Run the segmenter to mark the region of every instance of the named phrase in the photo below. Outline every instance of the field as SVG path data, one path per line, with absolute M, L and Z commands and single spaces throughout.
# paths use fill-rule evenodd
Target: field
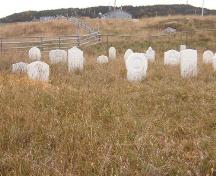
M 211 65 L 202 65 L 202 52 L 207 48 L 216 51 L 216 36 L 214 32 L 198 32 L 188 36 L 165 37 L 149 41 L 139 38 L 121 38 L 111 37 L 109 43 L 118 49 L 118 58 L 106 65 L 96 65 L 96 57 L 101 54 L 106 54 L 105 45 L 83 48 L 86 60 L 84 72 L 68 73 L 66 65 L 51 65 L 51 75 L 49 83 L 29 81 L 25 75 L 19 75 L 11 74 L 10 68 L 12 63 L 19 61 L 28 61 L 27 52 L 23 53 L 11 52 L 0 56 L 0 175 L 20 176 L 29 175 L 43 176 L 48 175 L 64 176 L 81 175 L 138 175 L 154 176 L 163 175 L 195 175 L 202 176 L 215 174 L 216 166 L 216 77 Z M 90 23 L 95 25 L 99 23 L 103 33 L 142 35 L 147 38 L 150 33 L 159 33 L 166 23 L 171 23 L 182 30 L 215 28 L 216 18 L 211 16 L 203 18 L 188 16 L 167 17 L 147 18 L 136 22 L 116 21 L 102 21 L 85 19 Z M 183 42 L 199 51 L 199 76 L 191 79 L 181 79 L 179 67 L 168 67 L 163 65 L 163 52 L 169 49 L 179 47 Z M 136 51 L 145 51 L 150 44 L 156 49 L 157 55 L 155 64 L 150 64 L 146 80 L 140 83 L 129 83 L 126 79 L 126 71 L 123 56 L 125 50 L 131 48 Z M 14 36 L 13 31 L 10 35 L 3 25 L 0 32 L 2 36 Z M 18 36 L 21 30 L 16 24 L 9 24 L 15 27 Z M 54 35 L 59 35 L 50 28 L 44 35 L 48 33 Z M 47 53 L 43 53 L 43 59 L 49 64 Z M 61 33 L 68 34 L 69 28 L 65 27 Z M 44 30 L 29 35 L 37 35 L 46 30 Z M 28 30 L 28 25 L 23 24 L 26 32 Z

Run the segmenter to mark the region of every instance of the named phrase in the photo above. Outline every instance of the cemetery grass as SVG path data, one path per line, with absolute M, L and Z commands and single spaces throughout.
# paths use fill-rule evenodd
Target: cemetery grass
M 84 72 L 67 73 L 67 65 L 51 65 L 51 75 L 49 83 L 44 83 L 29 81 L 25 75 L 10 74 L 10 65 L 19 58 L 27 60 L 26 56 L 14 53 L 1 56 L 0 65 L 1 72 L 0 77 L 0 175 L 58 175 L 169 175 L 204 175 L 211 174 L 216 167 L 216 121 L 215 117 L 216 113 L 216 76 L 210 66 L 201 64 L 201 56 L 199 62 L 199 74 L 197 78 L 183 80 L 180 76 L 179 67 L 163 67 L 163 55 L 161 51 L 157 54 L 156 63 L 150 65 L 146 80 L 140 83 L 129 83 L 126 79 L 126 71 L 121 53 L 116 60 L 104 65 L 96 65 L 95 57 L 91 54 L 85 56 L 87 61 Z M 45 60 L 49 63 L 46 55 Z
M 206 47 L 215 51 L 215 32 L 201 33 L 194 34 L 186 41 L 184 37 L 175 36 L 175 38 L 161 39 L 149 42 L 139 39 L 129 38 L 110 38 L 110 45 L 116 46 L 118 53 L 118 58 L 108 64 L 102 65 L 96 64 L 96 55 L 105 54 L 106 44 L 83 49 L 87 63 L 83 72 L 68 73 L 66 65 L 51 65 L 51 75 L 49 83 L 44 83 L 29 81 L 25 75 L 19 75 L 11 74 L 10 68 L 13 63 L 20 61 L 28 61 L 26 54 L 13 52 L 0 56 L 0 175 L 100 175 L 207 175 L 211 175 L 216 168 L 216 127 L 216 121 L 215 117 L 216 111 L 216 75 L 210 65 L 202 65 L 201 60 L 201 54 Z M 163 67 L 163 51 L 173 48 L 177 50 L 179 45 L 185 43 L 191 47 L 199 50 L 199 74 L 197 78 L 183 80 L 180 76 L 179 67 Z M 131 48 L 135 51 L 143 52 L 150 45 L 157 50 L 156 63 L 150 65 L 146 79 L 141 83 L 129 83 L 126 79 L 126 71 L 123 59 L 123 54 L 126 49 Z M 187 23 L 188 28 L 200 27 L 204 28 L 210 25 L 214 25 L 214 17 L 199 18 L 187 17 L 161 17 L 144 19 L 140 22 L 133 23 L 136 34 L 148 34 L 151 29 L 158 30 L 164 23 L 171 21 L 190 19 Z M 21 31 L 17 24 L 10 24 L 17 29 L 11 33 L 1 27 L 2 36 L 19 36 L 44 34 L 57 35 L 62 33 L 51 28 L 46 31 L 33 32 L 27 35 L 28 26 L 24 27 L 26 33 Z M 113 32 L 117 34 L 127 33 L 129 23 L 123 22 L 118 27 L 116 22 L 108 21 L 101 25 L 104 33 Z M 91 24 L 97 24 L 98 20 L 91 20 Z M 63 33 L 68 33 L 68 28 L 64 27 Z M 147 27 L 153 18 L 152 26 Z M 49 63 L 47 55 L 44 60 Z M 130 33 L 134 34 L 131 29 Z

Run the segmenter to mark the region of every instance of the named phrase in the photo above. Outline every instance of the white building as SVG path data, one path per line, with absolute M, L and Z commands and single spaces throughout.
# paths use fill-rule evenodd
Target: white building
M 132 15 L 131 14 L 120 9 L 116 9 L 116 10 L 111 11 L 101 16 L 103 17 L 100 18 L 105 19 L 132 19 Z

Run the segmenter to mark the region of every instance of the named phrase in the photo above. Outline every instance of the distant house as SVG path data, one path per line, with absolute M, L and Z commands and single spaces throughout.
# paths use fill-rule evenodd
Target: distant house
M 132 15 L 131 14 L 120 9 L 116 9 L 118 10 L 114 10 L 102 15 L 102 17 L 100 18 L 105 19 L 132 19 Z

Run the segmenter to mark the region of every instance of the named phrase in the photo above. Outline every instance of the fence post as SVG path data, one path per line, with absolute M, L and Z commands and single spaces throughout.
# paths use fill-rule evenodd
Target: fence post
M 43 37 L 40 38 L 41 49 L 43 52 Z
M 3 42 L 1 38 L 0 45 L 0 49 L 2 55 L 3 49 Z
M 77 39 L 77 46 L 80 47 L 80 36 L 78 34 Z
M 61 47 L 61 38 L 59 36 L 59 50 Z
M 109 36 L 107 34 L 106 39 L 107 37 L 106 42 L 106 48 L 107 56 L 109 56 L 109 51 L 108 53 L 109 45 Z

